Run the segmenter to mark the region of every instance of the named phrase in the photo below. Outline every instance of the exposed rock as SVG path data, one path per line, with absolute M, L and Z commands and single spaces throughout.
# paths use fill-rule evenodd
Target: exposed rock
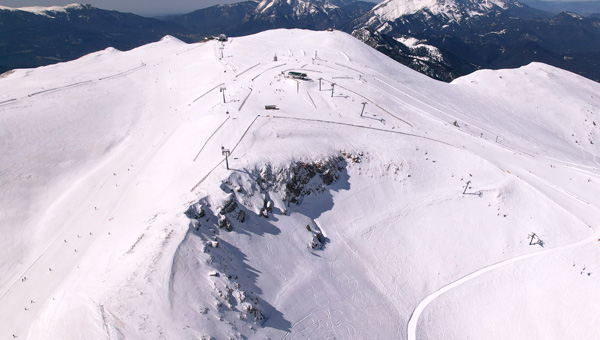
M 203 207 L 200 203 L 196 203 L 191 205 L 190 205 L 188 209 L 185 212 L 185 214 L 188 218 L 193 219 L 197 219 L 201 218 L 205 216 L 205 212 Z
M 231 195 L 227 201 L 225 203 L 223 207 L 220 211 L 219 213 L 222 215 L 233 212 L 238 207 L 235 195 Z
M 225 235 L 217 237 L 223 229 L 230 231 L 237 230 L 239 225 L 239 232 L 262 232 L 254 229 L 272 222 L 252 223 L 242 227 L 249 213 L 269 218 L 270 214 L 287 213 L 286 207 L 291 203 L 300 204 L 305 196 L 326 192 L 328 186 L 337 182 L 346 166 L 346 156 L 337 156 L 313 162 L 295 162 L 285 167 L 278 168 L 267 165 L 249 172 L 248 177 L 238 174 L 234 174 L 220 184 L 222 190 L 228 194 L 217 202 L 212 201 L 210 197 L 205 197 L 190 206 L 185 213 L 190 220 L 190 227 L 195 229 L 191 236 L 201 238 L 202 258 L 209 271 L 215 290 L 216 316 L 219 320 L 229 320 L 233 318 L 260 325 L 267 319 L 259 307 L 260 298 L 252 290 L 251 285 L 248 292 L 241 289 L 242 284 L 249 285 L 247 278 L 254 274 L 245 270 L 243 261 L 237 254 L 238 250 Z M 313 220 L 307 228 L 311 238 L 310 247 L 315 250 L 323 249 L 328 240 Z
M 240 223 L 244 223 L 246 215 L 246 212 L 243 210 L 239 210 L 236 216 L 236 220 L 240 222 Z
M 228 218 L 223 215 L 220 215 L 218 219 L 218 223 L 217 224 L 219 228 L 224 228 L 228 231 L 230 231 L 232 230 L 232 226 L 230 220 L 229 222 Z

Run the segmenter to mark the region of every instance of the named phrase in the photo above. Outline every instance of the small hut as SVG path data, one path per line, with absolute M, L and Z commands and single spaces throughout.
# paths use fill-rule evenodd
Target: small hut
M 298 79 L 305 79 L 307 78 L 307 74 L 306 73 L 296 72 L 291 71 L 287 73 L 289 78 Z

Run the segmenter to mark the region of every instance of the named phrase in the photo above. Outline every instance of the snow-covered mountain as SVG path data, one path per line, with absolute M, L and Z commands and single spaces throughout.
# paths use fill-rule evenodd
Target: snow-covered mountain
M 168 19 L 194 32 L 206 34 L 218 34 L 223 33 L 236 36 L 251 34 L 270 29 L 279 28 L 298 28 L 318 30 L 341 27 L 361 16 L 371 9 L 375 5 L 369 2 L 348 0 L 264 0 L 262 1 L 247 1 L 233 4 L 213 6 L 180 16 L 174 16 Z
M 411 21 L 411 18 L 420 18 L 424 25 L 428 24 L 433 27 L 439 24 L 446 27 L 457 26 L 466 26 L 477 24 L 477 20 L 498 20 L 497 16 L 519 18 L 528 18 L 545 15 L 542 11 L 532 9 L 516 1 L 510 0 L 485 1 L 477 0 L 386 0 L 376 6 L 358 22 L 364 21 L 366 26 L 385 33 L 392 32 L 394 24 L 401 25 Z
M 600 79 L 597 57 L 600 52 L 600 21 L 595 18 L 586 18 L 568 19 L 569 15 L 564 13 L 551 18 L 549 13 L 534 9 L 515 1 L 473 1 L 389 0 L 380 4 L 360 18 L 352 22 L 352 27 L 387 35 L 396 40 L 416 39 L 422 43 L 437 48 L 442 56 L 448 56 L 437 62 L 438 66 L 452 68 L 454 74 L 464 75 L 469 73 L 470 65 L 474 65 L 478 68 L 513 68 L 523 66 L 531 62 L 542 62 L 574 72 L 597 81 Z M 431 72 L 426 67 L 424 72 Z M 430 58 L 429 62 L 436 61 Z
M 159 39 L 167 33 L 188 42 L 198 42 L 211 35 L 243 36 L 274 28 L 299 28 L 317 30 L 336 28 L 352 34 L 379 51 L 410 67 L 435 79 L 449 81 L 482 68 L 496 68 L 519 67 L 535 61 L 547 63 L 579 74 L 594 80 L 600 80 L 600 20 L 594 17 L 584 18 L 571 13 L 563 13 L 553 18 L 547 18 L 550 14 L 521 4 L 515 1 L 475 1 L 389 0 L 376 6 L 369 2 L 344 0 L 264 0 L 214 6 L 182 15 L 169 16 L 160 20 L 75 4 L 62 7 L 29 7 L 16 9 L 0 6 L 0 72 L 18 68 L 39 66 L 74 59 L 91 52 L 111 46 L 121 50 L 127 50 Z
M 586 16 L 594 16 L 598 17 L 600 13 L 600 1 L 555 1 L 547 2 L 549 1 L 531 0 L 525 0 L 522 2 L 534 8 L 540 9 L 551 13 L 558 14 L 566 11 L 580 14 Z
M 107 49 L 70 62 L 40 68 L 16 70 L 0 78 L 0 285 L 0 337 L 26 339 L 221 339 L 225 338 L 346 339 L 439 339 L 443 338 L 508 339 L 588 339 L 600 331 L 594 316 L 599 315 L 600 253 L 600 180 L 599 143 L 600 84 L 545 64 L 535 63 L 514 70 L 482 70 L 448 83 L 438 82 L 393 61 L 345 33 L 296 30 L 275 30 L 222 42 L 186 44 L 172 37 L 126 52 Z M 288 77 L 290 71 L 307 74 L 302 78 Z
M 80 10 L 86 8 L 90 8 L 90 5 L 72 4 L 64 6 L 49 6 L 51 7 L 37 6 L 15 8 L 4 6 L 0 6 L 0 10 L 15 12 L 26 12 L 44 16 L 52 18 L 56 18 L 59 13 L 67 13 L 71 10 Z
M 168 34 L 190 41 L 195 37 L 186 30 L 172 23 L 127 13 L 99 9 L 89 5 L 72 4 L 67 6 L 11 8 L 0 5 L 0 73 L 16 68 L 35 67 L 63 61 L 68 61 L 111 46 L 122 50 L 126 50 L 156 41 Z
M 511 6 L 521 6 L 518 2 L 514 1 L 496 0 L 487 1 L 473 0 L 387 0 L 374 7 L 373 11 L 377 18 L 383 21 L 393 21 L 405 15 L 415 14 L 419 12 L 426 12 L 432 15 L 439 15 L 445 17 L 450 20 L 461 20 L 468 17 L 485 15 L 494 10 L 504 10 Z
M 326 13 L 332 10 L 348 6 L 354 2 L 350 0 L 314 0 L 310 1 L 304 0 L 261 0 L 255 10 L 255 13 L 269 16 L 273 16 L 277 15 L 279 10 L 280 11 L 286 8 L 288 13 L 283 13 L 284 15 L 291 14 L 292 17 L 299 18 L 303 16 L 311 15 L 320 12 Z

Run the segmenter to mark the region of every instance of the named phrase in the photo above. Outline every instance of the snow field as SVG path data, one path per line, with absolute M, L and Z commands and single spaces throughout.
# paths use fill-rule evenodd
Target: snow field
M 591 287 L 594 277 L 555 278 L 554 256 L 566 256 L 578 264 L 591 262 L 599 244 L 591 242 L 598 219 L 598 148 L 579 141 L 580 136 L 595 138 L 598 84 L 538 63 L 516 70 L 478 72 L 449 84 L 435 82 L 394 62 L 343 33 L 277 30 L 227 41 L 188 45 L 171 38 L 124 53 L 109 49 L 66 63 L 30 70 L 20 70 L 0 79 L 1 99 L 18 99 L 0 105 L 0 168 L 3 239 L 0 290 L 0 320 L 14 327 L 3 329 L 2 337 L 53 338 L 277 338 L 453 338 L 484 334 L 491 326 L 506 330 L 495 338 L 518 333 L 529 319 L 536 326 L 521 338 L 542 335 L 554 339 L 577 328 L 577 334 L 590 334 L 596 330 L 585 321 L 594 310 L 577 291 L 580 287 L 592 302 L 597 294 Z M 297 162 L 312 163 L 343 156 L 344 165 L 336 182 L 288 206 L 281 190 L 258 188 L 256 180 L 269 166 L 274 172 Z M 246 216 L 245 222 L 233 221 L 231 233 L 216 225 L 220 210 L 233 194 Z M 198 201 L 206 205 L 208 219 L 198 219 L 197 231 L 183 212 Z M 544 333 L 543 326 L 563 312 L 577 323 Z M 509 302 L 523 317 L 495 317 Z M 308 73 L 310 80 L 291 80 L 281 73 L 293 70 Z M 311 242 L 319 230 L 326 239 L 322 250 L 311 249 Z M 231 150 L 229 171 L 225 169 L 220 147 Z M 531 231 L 544 240 L 544 247 L 528 244 Z M 504 271 L 520 271 L 533 260 L 526 274 L 502 277 Z M 265 201 L 272 201 L 274 211 L 262 218 Z M 526 297 L 532 286 L 544 288 L 534 299 Z M 264 111 L 264 105 L 278 105 L 279 111 Z M 549 78 L 566 85 L 548 86 Z M 547 312 L 538 315 L 532 304 Z M 313 177 L 305 187 L 319 184 Z M 564 111 L 573 113 L 565 123 Z

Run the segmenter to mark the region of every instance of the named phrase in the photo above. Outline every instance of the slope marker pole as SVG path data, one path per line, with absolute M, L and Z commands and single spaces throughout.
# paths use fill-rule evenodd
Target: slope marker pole
M 362 106 L 362 111 L 361 111 L 360 115 L 362 118 L 365 108 L 365 107 L 367 103 L 368 102 L 362 102 L 363 108 Z
M 471 181 L 468 181 L 465 186 L 465 188 L 463 192 L 463 196 L 465 194 L 467 189 L 469 188 L 469 183 L 470 185 Z

